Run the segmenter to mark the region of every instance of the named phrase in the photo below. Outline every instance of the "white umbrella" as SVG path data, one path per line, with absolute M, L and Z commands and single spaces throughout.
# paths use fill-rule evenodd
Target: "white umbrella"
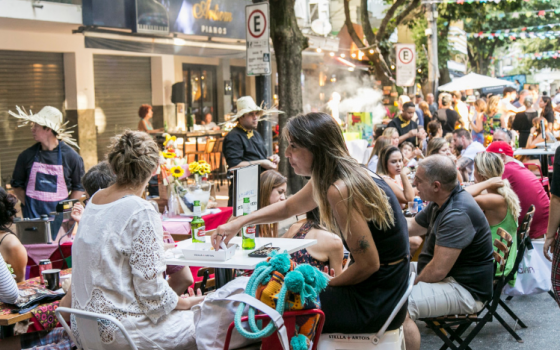
M 470 73 L 462 77 L 458 78 L 447 84 L 443 85 L 438 88 L 439 91 L 460 91 L 472 89 L 478 89 L 491 87 L 504 86 L 514 86 L 515 84 L 510 81 L 494 78 L 474 73 Z

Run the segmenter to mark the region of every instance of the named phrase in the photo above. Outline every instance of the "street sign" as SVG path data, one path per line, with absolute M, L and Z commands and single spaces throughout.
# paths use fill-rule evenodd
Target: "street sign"
M 246 29 L 247 27 L 246 42 L 247 47 L 246 54 L 246 67 L 247 75 L 251 76 L 264 75 L 270 75 L 271 71 L 270 62 L 269 29 L 270 25 L 269 16 L 269 3 L 262 3 L 247 5 L 245 9 L 246 13 Z
M 416 55 L 415 44 L 396 44 L 396 54 L 397 58 L 396 71 L 396 86 L 414 86 L 416 75 Z

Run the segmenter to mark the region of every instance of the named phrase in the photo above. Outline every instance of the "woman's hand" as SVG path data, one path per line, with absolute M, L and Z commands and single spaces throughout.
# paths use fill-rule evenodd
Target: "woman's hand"
M 220 225 L 211 236 L 211 243 L 215 250 L 219 250 L 221 242 L 223 242 L 227 245 L 232 238 L 239 232 L 241 228 L 236 222 L 239 222 L 239 220 L 233 220 L 223 225 Z
M 71 216 L 73 220 L 79 223 L 83 214 L 84 209 L 83 205 L 79 202 L 76 202 L 73 206 L 71 213 Z
M 193 288 L 189 287 L 188 290 L 188 294 L 184 294 L 179 297 L 179 300 L 175 309 L 178 310 L 189 310 L 194 306 L 202 302 L 205 298 L 202 294 L 201 290 L 197 289 L 196 297 Z
M 333 278 L 335 277 L 335 272 L 334 268 L 331 268 L 329 272 L 329 266 L 325 266 L 322 272 L 328 277 L 329 281 Z
M 489 189 L 497 189 L 502 187 L 505 185 L 503 179 L 500 177 L 495 177 L 487 180 L 486 181 L 488 190 Z
M 552 256 L 548 253 L 553 254 L 555 247 L 556 242 L 555 241 L 555 237 L 553 236 L 551 237 L 547 237 L 544 244 L 543 251 L 544 255 L 546 258 L 548 260 L 552 262 Z
M 414 154 L 415 157 L 423 157 L 422 149 L 421 151 L 417 146 L 416 149 L 415 149 L 413 154 Z
M 533 126 L 530 130 L 530 134 L 532 135 L 536 132 L 536 128 Z

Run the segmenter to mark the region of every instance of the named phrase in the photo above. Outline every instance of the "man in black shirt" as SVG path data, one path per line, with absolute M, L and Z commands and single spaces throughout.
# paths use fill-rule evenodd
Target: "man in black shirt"
M 440 122 L 442 126 L 443 134 L 444 138 L 446 134 L 454 131 L 457 122 L 460 118 L 459 114 L 451 108 L 452 99 L 451 95 L 447 93 L 440 94 L 440 108 L 437 112 L 435 116 Z
M 484 214 L 471 195 L 462 189 L 457 182 L 457 170 L 452 160 L 442 155 L 433 155 L 419 162 L 414 181 L 422 201 L 430 201 L 429 205 L 414 218 L 408 219 L 409 236 L 426 235 L 424 246 L 418 260 L 416 283 L 409 298 L 408 310 L 410 317 L 405 324 L 405 333 L 409 335 L 416 333 L 419 347 L 419 335 L 414 320 L 421 318 L 460 314 L 472 314 L 481 310 L 485 302 L 491 299 L 493 290 L 493 252 L 491 231 Z M 415 336 L 407 338 L 407 347 L 416 348 Z
M 234 116 L 232 121 L 237 120 L 237 126 L 231 130 L 225 138 L 223 144 L 223 153 L 229 169 L 244 167 L 259 164 L 264 170 L 276 169 L 280 158 L 276 154 L 267 159 L 267 154 L 263 140 L 260 134 L 256 131 L 259 119 L 265 111 L 255 104 L 251 96 L 245 96 L 237 99 L 237 106 L 238 114 Z M 232 195 L 232 186 L 230 186 L 230 200 L 229 204 L 231 207 Z
M 81 183 L 81 178 L 85 173 L 83 161 L 79 154 L 71 148 L 69 144 L 79 148 L 64 128 L 62 113 L 56 108 L 48 106 L 35 115 L 27 115 L 18 107 L 19 115 L 10 111 L 11 115 L 33 125 L 31 130 L 37 143 L 24 151 L 19 155 L 13 173 L 11 183 L 15 194 L 22 204 L 23 218 L 37 218 L 43 215 L 48 215 L 55 210 L 58 202 L 67 199 L 80 199 L 84 193 L 84 189 Z
M 400 144 L 406 141 L 410 142 L 414 145 L 417 145 L 416 138 L 418 128 L 418 124 L 414 121 L 410 120 L 414 117 L 415 111 L 415 107 L 414 103 L 410 102 L 406 102 L 403 106 L 402 112 L 399 116 L 392 119 L 387 126 L 396 128 L 399 134 L 399 144 Z

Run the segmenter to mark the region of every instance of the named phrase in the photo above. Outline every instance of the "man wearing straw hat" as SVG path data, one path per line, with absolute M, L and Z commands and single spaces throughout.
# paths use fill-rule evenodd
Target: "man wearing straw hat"
M 56 209 L 57 202 L 68 199 L 78 199 L 84 194 L 84 189 L 81 183 L 81 179 L 85 172 L 82 157 L 68 145 L 79 148 L 74 139 L 70 138 L 72 132 L 66 131 L 66 125 L 63 121 L 62 113 L 54 107 L 46 106 L 38 114 L 27 114 L 17 106 L 18 114 L 8 111 L 11 115 L 23 121 L 22 126 L 31 124 L 31 131 L 37 143 L 21 153 L 18 157 L 11 182 L 15 194 L 22 203 L 23 218 L 37 218 L 44 214 L 48 215 Z
M 236 127 L 231 130 L 225 138 L 223 144 L 223 153 L 229 169 L 244 167 L 252 165 L 260 165 L 264 170 L 276 169 L 280 158 L 276 154 L 267 159 L 267 154 L 264 142 L 262 136 L 256 131 L 260 117 L 274 113 L 284 113 L 274 108 L 265 110 L 258 106 L 250 96 L 244 96 L 237 99 L 237 113 L 229 122 L 237 121 Z M 230 186 L 230 207 L 232 199 L 232 186 Z

